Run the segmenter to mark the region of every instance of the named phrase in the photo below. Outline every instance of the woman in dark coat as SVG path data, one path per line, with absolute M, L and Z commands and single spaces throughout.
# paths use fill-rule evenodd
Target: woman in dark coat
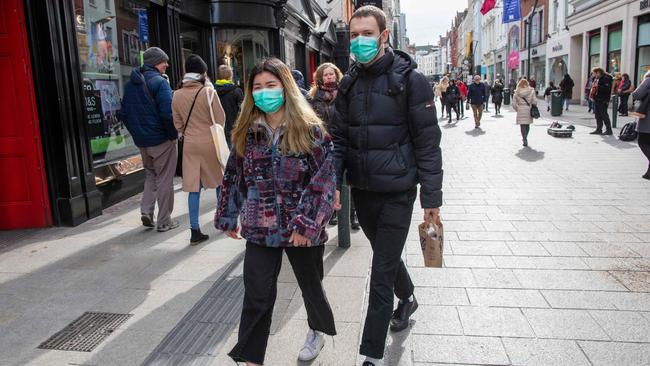
M 560 82 L 559 86 L 563 93 L 564 102 L 565 106 L 565 110 L 568 111 L 569 102 L 572 97 L 572 91 L 575 84 L 571 78 L 568 74 L 565 74 L 564 79 Z
M 334 102 L 336 98 L 338 90 L 338 85 L 343 76 L 341 72 L 337 66 L 331 63 L 323 63 L 316 70 L 313 77 L 314 83 L 308 93 L 308 100 L 316 113 L 323 121 L 328 128 L 333 117 L 334 109 Z M 353 204 L 350 213 L 350 218 L 351 228 L 355 230 L 359 230 L 360 226 Z M 335 214 L 330 220 L 329 225 L 338 225 L 338 218 Z
M 500 115 L 500 110 L 503 99 L 503 94 L 504 86 L 501 81 L 497 79 L 494 84 L 491 91 L 492 95 L 492 100 L 494 104 L 495 108 L 496 115 Z

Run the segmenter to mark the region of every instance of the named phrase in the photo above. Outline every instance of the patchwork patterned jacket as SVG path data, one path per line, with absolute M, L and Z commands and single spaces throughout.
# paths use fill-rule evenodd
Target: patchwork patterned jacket
M 248 130 L 246 152 L 243 157 L 232 151 L 226 167 L 222 190 L 215 217 L 215 228 L 225 231 L 232 231 L 238 226 L 237 221 L 241 214 L 241 236 L 250 242 L 269 247 L 290 247 L 289 238 L 294 231 L 310 239 L 313 245 L 322 245 L 328 240 L 325 226 L 334 212 L 333 207 L 336 186 L 335 171 L 333 163 L 333 144 L 330 136 L 314 128 L 316 143 L 311 154 L 283 155 L 279 146 L 282 136 L 281 129 L 275 133 L 261 120 Z

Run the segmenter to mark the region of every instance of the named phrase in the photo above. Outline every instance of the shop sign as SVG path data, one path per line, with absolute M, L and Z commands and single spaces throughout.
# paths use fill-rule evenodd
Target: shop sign
M 552 46 L 552 52 L 561 52 L 563 49 L 563 45 L 560 43 L 556 44 L 558 45 Z
M 147 9 L 139 9 L 138 12 L 138 27 L 140 39 L 144 44 L 149 43 L 148 40 L 148 20 Z
M 370 5 L 383 9 L 383 1 L 381 0 L 356 0 L 356 8 L 359 8 L 363 6 Z
M 92 82 L 88 80 L 83 81 L 84 105 L 84 118 L 87 124 L 88 132 L 88 136 L 100 136 L 104 135 L 103 114 L 102 107 L 101 92 L 95 89 Z
M 532 49 L 531 54 L 532 56 L 536 56 L 538 53 L 537 49 Z
M 521 7 L 520 0 L 504 0 L 503 9 L 503 16 L 502 23 L 506 24 L 507 23 L 519 21 L 521 18 Z
M 508 59 L 508 68 L 511 69 L 517 69 L 519 66 L 519 52 L 515 50 L 513 50 L 510 54 L 509 58 Z
M 641 1 L 640 2 L 640 10 L 642 10 L 642 11 L 650 8 L 650 0 L 643 0 Z

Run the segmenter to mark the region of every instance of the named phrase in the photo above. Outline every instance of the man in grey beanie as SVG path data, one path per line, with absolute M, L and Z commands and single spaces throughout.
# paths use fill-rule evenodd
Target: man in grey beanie
M 150 47 L 143 54 L 143 66 L 132 71 L 130 81 L 125 85 L 122 103 L 122 117 L 136 145 L 140 150 L 144 167 L 146 174 L 141 205 L 141 222 L 146 227 L 156 227 L 159 232 L 168 231 L 179 226 L 179 222 L 171 219 L 174 202 L 173 180 L 177 162 L 177 150 L 176 146 L 177 132 L 173 124 L 171 107 L 172 97 L 172 91 L 169 83 L 162 77 L 168 66 L 169 57 L 164 51 L 156 47 Z M 159 209 L 156 223 L 153 218 L 156 201 Z

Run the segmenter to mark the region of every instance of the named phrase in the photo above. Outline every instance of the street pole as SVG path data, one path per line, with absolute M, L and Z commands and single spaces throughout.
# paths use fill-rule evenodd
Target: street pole
M 534 16 L 536 12 L 536 8 L 539 0 L 535 0 L 532 10 L 530 17 L 529 15 L 528 24 L 528 52 L 527 57 L 528 55 L 527 66 L 527 80 L 530 80 L 531 68 L 531 55 L 532 33 L 532 19 Z

